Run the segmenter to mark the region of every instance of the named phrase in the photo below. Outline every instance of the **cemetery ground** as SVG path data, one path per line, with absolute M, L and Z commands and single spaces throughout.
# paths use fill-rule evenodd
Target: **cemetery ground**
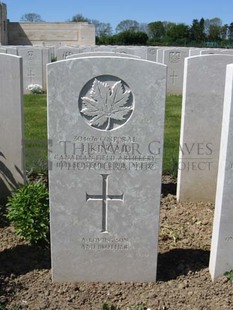
M 233 284 L 225 275 L 212 284 L 208 268 L 214 208 L 212 204 L 203 202 L 182 204 L 177 202 L 175 197 L 176 187 L 176 175 L 179 138 L 179 125 L 180 119 L 181 97 L 169 96 L 167 101 L 165 133 L 164 172 L 162 185 L 159 246 L 157 283 L 131 283 L 123 282 L 101 283 L 83 282 L 58 284 L 52 283 L 51 274 L 50 249 L 45 247 L 33 246 L 16 236 L 14 228 L 6 219 L 4 205 L 0 209 L 0 310 L 9 309 L 73 309 L 88 310 L 109 309 L 140 310 L 149 308 L 153 310 L 174 310 L 181 309 L 200 310 L 209 309 L 214 310 L 233 309 Z M 46 96 L 25 96 L 25 105 L 26 165 L 31 178 L 43 172 L 46 159 L 46 132 Z M 47 181 L 46 173 L 42 178 Z

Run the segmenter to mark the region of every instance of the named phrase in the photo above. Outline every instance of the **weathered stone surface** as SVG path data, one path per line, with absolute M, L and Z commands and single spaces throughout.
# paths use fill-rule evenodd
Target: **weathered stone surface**
M 18 55 L 22 57 L 23 59 L 23 77 L 24 93 L 29 93 L 28 86 L 32 84 L 37 84 L 41 86 L 42 88 L 43 84 L 43 53 L 41 48 L 29 47 L 19 47 L 18 50 Z
M 232 188 L 233 178 L 233 103 L 233 64 L 227 66 L 226 81 L 224 104 L 221 139 L 219 161 L 219 165 L 217 185 L 214 220 L 213 229 L 209 270 L 213 280 L 227 272 L 233 270 L 233 227 L 232 223 L 233 219 L 233 192 Z
M 49 174 L 51 219 L 52 265 L 53 281 L 155 281 L 158 249 L 159 213 L 161 184 L 166 82 L 166 66 L 134 58 L 112 57 L 89 57 L 66 60 L 48 65 L 48 101 L 49 139 L 52 139 L 53 148 L 49 155 L 51 167 Z
M 220 146 L 220 138 L 221 132 L 224 94 L 226 65 L 233 62 L 233 56 L 227 55 L 204 55 L 202 56 L 194 56 L 186 59 L 185 63 L 183 103 L 182 104 L 182 114 L 180 144 L 179 162 L 177 192 L 177 197 L 179 201 L 207 201 L 214 202 L 215 198 Z
M 82 57 L 99 56 L 107 56 L 111 57 L 115 56 L 120 57 L 140 58 L 140 57 L 130 54 L 121 53 L 113 52 L 82 52 L 82 53 L 70 55 L 65 58 L 67 59 L 78 58 Z
M 167 87 L 167 93 L 177 95 L 181 95 L 183 90 L 183 80 L 184 66 L 184 62 L 185 58 L 189 56 L 189 52 L 188 49 L 167 49 L 169 50 L 164 50 L 163 61 L 163 63 L 167 65 L 168 66 Z
M 0 200 L 4 200 L 9 195 L 11 191 L 17 188 L 19 184 L 23 184 L 25 176 L 24 166 L 23 145 L 23 100 L 22 77 L 22 58 L 17 56 L 12 56 L 5 54 L 0 54 L 0 94 L 1 98 L 0 103 L 0 178 Z

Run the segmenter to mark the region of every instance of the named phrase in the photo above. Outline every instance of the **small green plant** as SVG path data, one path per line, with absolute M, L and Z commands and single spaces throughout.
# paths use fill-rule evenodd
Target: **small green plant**
M 13 224 L 15 228 L 16 234 L 22 237 L 28 241 L 32 244 L 41 243 L 45 242 L 48 243 L 49 229 L 49 199 L 48 190 L 45 184 L 40 180 L 34 182 L 29 182 L 25 185 L 21 187 L 16 191 L 13 194 L 9 199 L 7 205 L 7 217 Z
M 233 282 L 233 270 L 228 271 L 230 272 L 225 272 L 224 275 L 225 276 L 232 282 Z

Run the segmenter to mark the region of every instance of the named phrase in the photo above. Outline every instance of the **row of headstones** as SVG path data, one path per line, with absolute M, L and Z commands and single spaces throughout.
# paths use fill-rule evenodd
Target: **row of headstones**
M 172 94 L 181 95 L 183 90 L 183 83 L 184 61 L 186 57 L 204 54 L 233 54 L 233 50 L 229 49 L 212 49 L 190 48 L 181 47 L 177 48 L 165 47 L 147 47 L 143 46 L 139 47 L 121 46 L 87 46 L 79 47 L 75 46 L 59 47 L 43 47 L 21 46 L 0 46 L 0 53 L 4 53 L 16 55 L 23 57 L 24 94 L 29 92 L 28 86 L 32 84 L 39 84 L 45 91 L 47 87 L 46 82 L 46 65 L 52 61 L 57 60 L 62 60 L 75 55 L 92 52 L 102 52 L 123 53 L 144 59 L 161 63 L 167 65 L 168 69 L 167 80 L 167 93 Z
M 49 139 L 53 141 L 53 149 L 49 158 L 52 168 L 49 172 L 50 183 L 51 231 L 53 270 L 54 281 L 89 280 L 97 280 L 154 281 L 156 276 L 157 239 L 159 228 L 159 210 L 162 167 L 166 81 L 166 66 L 132 57 L 121 55 L 121 57 L 74 57 L 65 61 L 48 65 L 48 116 Z M 213 279 L 227 271 L 233 269 L 233 231 L 231 221 L 233 217 L 231 186 L 233 182 L 232 167 L 232 111 L 233 65 L 229 65 L 226 73 L 227 65 L 233 63 L 233 55 L 206 55 L 186 58 L 184 74 L 184 93 L 183 100 L 177 198 L 181 201 L 215 201 L 216 191 L 216 206 L 210 264 L 210 269 Z M 0 54 L 1 132 L 1 197 L 24 181 L 23 148 L 23 99 L 22 76 L 22 57 Z

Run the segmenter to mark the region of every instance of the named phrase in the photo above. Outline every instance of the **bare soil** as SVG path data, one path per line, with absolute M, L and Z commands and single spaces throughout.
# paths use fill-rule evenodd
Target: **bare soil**
M 101 283 L 89 283 L 81 282 L 73 283 L 55 284 L 51 281 L 50 258 L 50 250 L 32 246 L 15 235 L 13 227 L 5 220 L 3 207 L 0 211 L 0 234 L 1 238 L 0 247 L 0 309 L 30 309 L 35 310 L 39 309 L 68 310 L 74 309 L 89 310 L 100 310 L 105 302 L 114 309 L 135 310 L 143 309 L 142 305 L 153 310 L 218 310 L 233 309 L 233 283 L 224 276 L 212 283 L 208 269 L 214 205 L 207 203 L 191 203 L 185 204 L 177 203 L 175 195 L 176 182 L 168 177 L 163 177 L 161 204 L 161 222 L 159 244 L 158 271 L 156 283 L 127 283 L 123 282 Z

